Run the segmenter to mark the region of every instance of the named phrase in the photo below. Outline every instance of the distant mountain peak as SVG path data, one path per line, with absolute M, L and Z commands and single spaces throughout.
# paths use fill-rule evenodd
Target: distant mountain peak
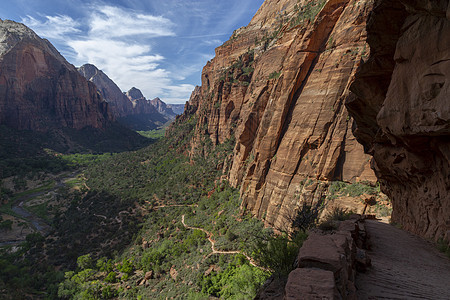
M 132 87 L 127 93 L 126 91 L 126 96 L 131 100 L 146 99 L 140 90 L 135 87 Z

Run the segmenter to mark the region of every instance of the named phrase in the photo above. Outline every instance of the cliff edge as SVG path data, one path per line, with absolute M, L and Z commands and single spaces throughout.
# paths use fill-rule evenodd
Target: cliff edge
M 366 45 L 366 19 L 372 8 L 372 1 L 339 0 L 323 1 L 266 0 L 247 27 L 236 30 L 228 41 L 216 49 L 216 57 L 207 63 L 202 72 L 202 86 L 195 89 L 183 115 L 176 122 L 197 118 L 197 123 L 191 145 L 191 154 L 202 148 L 202 136 L 207 135 L 214 146 L 230 139 L 235 139 L 235 149 L 223 167 L 231 183 L 235 186 L 241 186 L 242 207 L 265 221 L 266 225 L 284 229 L 289 220 L 304 203 L 311 205 L 321 202 L 327 194 L 328 182 L 338 180 L 350 182 L 365 181 L 376 182 L 375 176 L 369 165 L 370 158 L 356 140 L 352 132 L 355 125 L 343 104 L 349 93 L 349 87 L 360 64 L 369 55 L 369 49 Z
M 0 20 L 0 124 L 8 126 L 15 129 L 45 131 L 58 128 L 68 128 L 81 129 L 85 127 L 104 128 L 107 122 L 113 119 L 109 111 L 107 104 L 97 92 L 95 85 L 89 82 L 79 74 L 74 66 L 68 63 L 54 47 L 46 40 L 39 38 L 33 31 L 22 24 L 7 20 Z

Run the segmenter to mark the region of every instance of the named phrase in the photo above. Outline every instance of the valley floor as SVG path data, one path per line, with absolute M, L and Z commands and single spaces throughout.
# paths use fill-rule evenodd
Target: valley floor
M 434 245 L 420 238 L 391 225 L 375 221 L 366 221 L 366 229 L 370 236 L 372 248 L 368 253 L 372 261 L 372 267 L 365 273 L 358 273 L 356 283 L 358 299 L 428 299 L 432 300 L 443 299 L 450 299 L 450 260 L 437 250 Z

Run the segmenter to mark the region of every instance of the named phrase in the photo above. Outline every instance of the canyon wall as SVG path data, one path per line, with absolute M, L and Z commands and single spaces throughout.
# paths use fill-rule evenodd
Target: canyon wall
M 78 129 L 86 127 L 103 128 L 109 120 L 113 120 L 107 104 L 97 92 L 96 86 L 79 74 L 74 66 L 68 63 L 52 45 L 46 40 L 39 38 L 33 31 L 22 24 L 7 20 L 0 20 L 0 124 L 19 129 L 45 131 L 52 129 L 64 127 Z
M 373 156 L 373 166 L 383 191 L 392 199 L 394 211 L 391 219 L 407 230 L 428 238 L 450 238 L 450 72 L 450 10 L 449 1 L 377 1 L 368 24 L 368 42 L 370 46 L 370 57 L 361 67 L 351 88 L 353 92 L 348 99 L 346 105 L 358 124 L 355 134 L 364 146 L 367 152 Z
M 93 82 L 105 100 L 108 102 L 110 109 L 114 116 L 119 117 L 125 116 L 129 115 L 133 113 L 133 105 L 126 95 L 125 96 L 120 89 L 104 72 L 100 70 L 95 66 L 91 64 L 86 64 L 78 68 L 79 73 L 85 77 L 89 81 Z
M 228 41 L 216 49 L 216 57 L 206 64 L 202 73 L 202 85 L 194 91 L 183 115 L 177 118 L 178 123 L 194 116 L 198 118 L 195 133 L 191 143 L 191 154 L 201 147 L 201 139 L 206 134 L 215 146 L 233 137 L 236 141 L 233 154 L 225 165 L 230 182 L 235 186 L 241 186 L 242 207 L 265 221 L 266 225 L 284 228 L 303 203 L 311 204 L 322 201 L 327 189 L 327 182 L 332 180 L 355 181 L 377 181 L 370 167 L 370 156 L 364 154 L 363 149 L 352 134 L 355 124 L 345 108 L 344 103 L 349 94 L 349 87 L 360 64 L 370 54 L 366 42 L 366 22 L 374 1 L 335 0 L 327 1 L 267 0 L 261 7 L 248 26 L 236 30 Z

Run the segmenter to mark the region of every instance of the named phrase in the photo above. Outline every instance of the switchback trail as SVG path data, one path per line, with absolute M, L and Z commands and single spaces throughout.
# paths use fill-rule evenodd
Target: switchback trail
M 370 237 L 372 248 L 368 253 L 372 261 L 372 267 L 365 273 L 358 273 L 356 280 L 357 295 L 358 299 L 427 299 L 434 300 L 443 299 L 450 300 L 450 260 L 436 249 L 431 243 L 391 225 L 371 220 L 366 220 L 365 225 Z
M 190 229 L 195 230 L 199 230 L 205 233 L 207 236 L 208 241 L 211 243 L 211 248 L 212 252 L 208 256 L 212 255 L 213 254 L 241 254 L 246 257 L 246 258 L 252 266 L 254 266 L 260 269 L 269 272 L 271 271 L 267 269 L 259 266 L 258 266 L 253 259 L 246 254 L 241 251 L 225 251 L 217 250 L 215 247 L 215 242 L 212 238 L 212 233 L 209 232 L 202 228 L 194 227 L 186 225 L 185 220 L 185 215 L 182 215 L 182 223 L 184 227 Z

